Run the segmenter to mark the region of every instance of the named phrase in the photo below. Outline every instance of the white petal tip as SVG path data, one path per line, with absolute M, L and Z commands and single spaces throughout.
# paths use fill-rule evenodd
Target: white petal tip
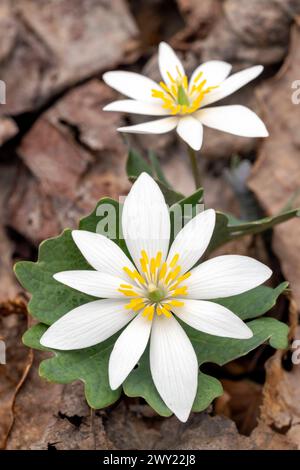
M 109 72 L 105 72 L 102 76 L 102 80 L 108 85 L 110 85 L 110 80 L 117 71 L 107 71 Z
M 205 212 L 210 216 L 215 218 L 216 217 L 216 213 L 214 209 L 213 208 L 209 208 L 208 210 L 207 208 Z
M 73 239 L 75 243 L 79 240 L 81 240 L 83 238 L 84 234 L 85 231 L 79 230 L 73 230 L 71 233 Z
M 113 380 L 110 378 L 109 380 L 109 384 L 111 389 L 114 390 L 118 389 L 122 384 Z
M 186 411 L 184 410 L 185 411 L 175 412 L 174 413 L 178 420 L 184 423 L 187 422 L 188 419 L 190 414 L 190 410 Z
M 111 107 L 111 103 L 107 105 L 102 108 L 103 111 L 111 111 L 112 110 Z
M 206 213 L 208 218 L 209 218 L 209 221 L 207 222 L 211 222 L 215 227 L 216 217 L 216 213 L 214 209 L 210 208 L 211 209 L 208 209 L 204 212 Z
M 49 340 L 47 332 L 41 337 L 40 342 L 40 344 L 44 347 L 55 349 L 55 345 L 51 340 L 51 339 Z
M 159 44 L 158 49 L 162 49 L 166 47 L 168 48 L 170 47 L 169 44 L 164 41 L 161 41 Z
M 243 329 L 243 333 L 242 331 L 241 334 L 239 337 L 239 339 L 249 339 L 253 337 L 253 333 L 251 329 L 246 325 L 245 326 Z
M 269 133 L 267 129 L 265 128 L 262 132 L 261 137 L 268 137 L 269 135 Z
M 265 266 L 266 280 L 270 278 L 271 277 L 273 273 L 271 269 L 267 266 Z
M 148 173 L 144 172 L 142 172 L 138 177 L 134 183 L 132 188 L 131 191 L 137 190 L 137 188 L 143 187 L 147 186 L 149 191 L 160 191 L 159 187 L 155 181 Z
M 265 125 L 261 119 L 257 116 L 258 120 L 257 124 L 257 128 L 255 132 L 253 134 L 254 137 L 264 138 L 269 136 L 269 133 Z
M 198 151 L 201 149 L 202 145 L 202 143 L 199 145 L 190 145 L 193 150 Z
M 56 334 L 54 334 L 50 326 L 48 329 L 41 338 L 40 340 L 40 344 L 44 347 L 51 349 L 62 350 L 67 350 L 69 349 L 64 347 L 58 342 L 57 341 Z
M 146 172 L 143 172 L 138 176 L 137 181 L 146 181 L 150 182 L 149 181 L 153 182 L 153 178 Z

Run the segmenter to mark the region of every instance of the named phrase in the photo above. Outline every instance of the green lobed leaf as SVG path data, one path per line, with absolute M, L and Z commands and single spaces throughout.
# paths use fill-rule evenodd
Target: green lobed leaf
M 156 155 L 153 151 L 149 151 L 149 159 L 151 163 L 152 169 L 153 174 L 157 177 L 157 179 L 167 186 L 171 188 L 171 186 L 169 182 L 167 180 L 162 169 L 159 161 Z
M 109 385 L 108 378 L 108 362 L 111 351 L 118 335 L 115 335 L 107 340 L 93 347 L 80 350 L 70 351 L 54 351 L 54 357 L 45 360 L 41 362 L 39 370 L 39 375 L 49 381 L 63 384 L 72 382 L 76 380 L 80 380 L 84 383 L 87 402 L 93 408 L 98 409 L 106 407 L 115 402 L 121 396 L 121 387 L 116 390 L 112 390 Z M 32 348 L 51 351 L 41 346 L 39 342 L 41 337 L 47 329 L 47 325 L 39 324 L 34 326 L 25 333 L 23 337 L 24 344 Z
M 127 174 L 130 181 L 134 182 L 142 172 L 145 172 L 152 176 L 159 186 L 163 194 L 168 205 L 171 206 L 179 201 L 184 199 L 184 195 L 172 189 L 165 176 L 158 160 L 156 156 L 153 152 L 149 152 L 149 159 L 151 163 L 151 167 L 148 163 L 144 157 L 138 152 L 134 149 L 130 149 L 128 155 L 126 167 Z
M 213 236 L 210 243 L 208 250 L 210 252 L 222 245 L 232 240 L 239 238 L 248 234 L 256 234 L 270 229 L 276 225 L 289 220 L 300 215 L 299 208 L 296 209 L 291 209 L 285 210 L 276 215 L 248 222 L 241 221 L 229 214 L 218 212 L 216 214 L 216 224 Z
M 77 269 L 91 269 L 77 248 L 71 236 L 71 232 L 68 228 L 59 237 L 53 238 L 45 241 L 40 245 L 38 259 L 37 263 L 29 262 L 18 262 L 15 266 L 15 272 L 18 279 L 25 289 L 33 294 L 28 306 L 29 313 L 43 323 L 50 325 L 71 309 L 95 299 L 87 295 L 74 290 L 60 283 L 53 279 L 53 274 L 61 271 Z
M 247 323 L 253 332 L 253 337 L 247 340 L 239 340 L 227 338 L 222 338 L 199 332 L 190 327 L 183 322 L 181 324 L 191 340 L 198 358 L 199 365 L 210 362 L 222 365 L 248 353 L 260 345 L 267 341 L 275 348 L 283 349 L 287 347 L 288 326 L 272 318 L 263 318 Z M 148 354 L 144 354 L 137 368 L 133 370 L 123 385 L 124 391 L 128 396 L 142 396 L 149 404 L 153 408 L 160 414 L 164 416 L 168 416 L 170 412 L 161 399 L 151 379 Z M 198 388 L 196 397 L 193 408 L 194 411 L 200 411 L 206 408 L 214 399 L 222 394 L 222 387 L 219 381 L 212 377 L 207 376 L 200 371 L 198 379 Z
M 288 282 L 283 282 L 274 289 L 263 285 L 241 294 L 234 296 L 221 299 L 215 299 L 213 301 L 226 307 L 238 315 L 241 319 L 246 320 L 259 317 L 270 310 L 276 303 L 278 296 L 288 288 Z
M 150 166 L 142 156 L 136 150 L 131 148 L 129 151 L 126 166 L 126 171 L 129 178 L 133 177 L 137 178 L 141 173 L 145 172 L 149 174 L 150 176 L 154 176 L 153 172 Z

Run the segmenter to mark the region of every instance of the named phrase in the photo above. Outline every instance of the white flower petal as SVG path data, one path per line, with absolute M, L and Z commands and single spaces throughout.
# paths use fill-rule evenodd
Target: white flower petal
M 163 400 L 170 409 L 183 422 L 187 421 L 189 415 L 194 401 L 197 389 L 198 371 L 198 365 L 195 352 L 189 339 L 183 329 L 177 321 L 174 316 L 167 318 L 163 316 L 156 316 L 153 323 L 150 344 L 150 367 L 153 380 L 159 394 Z
M 108 298 L 112 299 L 119 298 L 124 298 L 123 294 L 119 292 L 120 284 L 124 284 L 124 280 L 108 274 L 90 270 L 71 270 L 57 273 L 53 276 L 57 281 L 86 294 L 100 298 Z M 127 281 L 125 283 L 129 285 Z
M 204 253 L 210 241 L 215 225 L 215 211 L 212 209 L 208 209 L 197 215 L 186 224 L 180 231 L 175 238 L 174 242 L 172 244 L 168 255 L 167 262 L 170 262 L 175 255 L 179 254 L 179 259 L 178 263 L 181 268 L 181 274 L 185 273 L 194 266 Z
M 230 95 L 257 77 L 263 70 L 263 66 L 258 65 L 243 70 L 232 75 L 220 84 L 217 89 L 213 90 L 205 96 L 201 104 L 201 108 L 215 102 L 220 100 Z
M 106 84 L 128 97 L 138 100 L 146 102 L 157 102 L 157 99 L 152 97 L 152 89 L 161 90 L 161 88 L 156 82 L 145 76 L 133 72 L 125 71 L 111 71 L 104 73 L 102 78 Z
M 139 360 L 143 353 L 147 345 L 149 339 L 152 323 L 150 320 L 139 314 L 126 328 L 120 335 L 115 344 L 109 360 L 109 378 L 110 386 L 114 391 L 122 384 Z
M 82 305 L 72 310 L 62 317 L 51 326 L 48 329 L 41 338 L 40 342 L 43 346 L 60 350 L 70 350 L 86 348 L 102 342 L 124 327 L 129 321 L 133 319 L 135 314 L 125 309 L 126 300 L 105 300 L 99 300 Z
M 227 297 L 240 294 L 258 286 L 263 283 L 272 275 L 272 271 L 264 264 L 256 260 L 246 256 L 234 255 L 224 255 L 206 261 L 195 268 L 191 271 L 191 275 L 185 282 L 188 287 L 188 298 L 197 299 L 211 299 Z
M 175 117 L 169 117 L 167 118 L 159 119 L 135 125 L 124 127 L 118 128 L 118 131 L 123 132 L 132 133 L 159 134 L 163 134 L 168 132 L 174 129 L 177 125 L 179 118 Z
M 158 116 L 161 115 L 166 115 L 170 114 L 167 110 L 162 107 L 159 103 L 149 103 L 140 101 L 130 100 L 121 100 L 115 101 L 107 105 L 102 109 L 105 111 L 111 111 L 131 113 L 137 114 Z
M 162 260 L 166 257 L 169 244 L 170 232 L 170 220 L 168 208 L 165 202 L 164 197 L 157 183 L 147 173 L 142 173 L 132 187 L 130 192 L 125 201 L 122 216 L 122 225 L 124 237 L 129 251 L 137 267 L 140 266 L 141 251 L 145 250 L 149 258 L 156 256 L 158 251 L 162 251 Z
M 202 109 L 196 112 L 195 115 L 203 125 L 222 131 L 241 136 L 248 137 L 264 137 L 268 136 L 268 132 L 263 122 L 253 111 L 246 107 L 239 105 L 231 105 L 227 106 L 222 106 Z
M 203 129 L 202 125 L 199 120 L 196 119 L 192 116 L 181 117 L 176 130 L 179 136 L 192 148 L 197 151 L 201 149 L 203 138 Z
M 197 80 L 197 84 L 201 83 L 202 80 L 206 80 L 206 85 L 204 87 L 217 86 L 226 79 L 230 72 L 232 67 L 229 63 L 223 61 L 217 60 L 212 60 L 204 63 L 197 67 L 194 71 L 190 79 L 189 90 L 190 91 L 195 83 L 194 82 L 198 75 L 202 72 L 201 77 Z
M 158 55 L 158 59 L 159 67 L 162 79 L 167 85 L 171 82 L 168 72 L 172 77 L 174 79 L 178 78 L 180 72 L 182 76 L 186 75 L 182 64 L 180 60 L 177 56 L 173 49 L 165 42 L 161 42 L 159 45 Z
M 99 271 L 116 276 L 128 281 L 128 277 L 122 269 L 125 265 L 131 269 L 134 269 L 134 266 L 121 249 L 113 241 L 102 235 L 82 230 L 75 230 L 71 232 L 74 241 L 84 257 L 93 268 Z
M 208 301 L 185 299 L 183 307 L 174 307 L 172 310 L 180 319 L 192 327 L 200 331 L 213 335 L 224 337 L 242 339 L 252 338 L 253 334 L 250 328 L 236 315 L 228 309 L 221 305 Z

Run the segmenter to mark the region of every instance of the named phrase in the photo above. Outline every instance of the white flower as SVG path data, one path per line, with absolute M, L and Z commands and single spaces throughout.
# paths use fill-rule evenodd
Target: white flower
M 62 350 L 86 348 L 98 344 L 119 331 L 128 324 L 117 339 L 109 360 L 109 379 L 111 388 L 116 389 L 122 384 L 139 360 L 150 339 L 150 367 L 153 380 L 159 394 L 166 404 L 180 420 L 186 421 L 191 410 L 197 390 L 198 368 L 197 358 L 189 338 L 176 318 L 181 320 L 197 330 L 217 336 L 245 339 L 252 336 L 251 330 L 240 318 L 226 308 L 209 300 L 239 294 L 259 285 L 271 276 L 271 270 L 260 262 L 245 256 L 220 256 L 193 267 L 205 251 L 210 241 L 215 226 L 215 213 L 211 208 L 197 215 L 182 228 L 169 248 L 170 232 L 170 221 L 169 212 L 162 193 L 155 181 L 144 172 L 134 184 L 124 203 L 122 218 L 122 228 L 127 247 L 134 262 L 131 262 L 117 244 L 102 235 L 82 230 L 72 231 L 73 240 L 93 270 L 64 271 L 53 275 L 56 280 L 70 287 L 100 299 L 82 305 L 70 311 L 53 324 L 42 337 L 41 344 L 47 347 Z
M 163 42 L 159 44 L 158 60 L 162 81 L 158 84 L 149 78 L 136 73 L 124 71 L 111 71 L 104 74 L 103 79 L 108 85 L 132 99 L 115 101 L 103 108 L 107 111 L 116 111 L 155 116 L 170 116 L 164 118 L 136 125 L 118 128 L 119 131 L 132 133 L 161 134 L 168 132 L 176 128 L 177 133 L 189 146 L 196 150 L 201 148 L 203 137 L 203 125 L 240 136 L 251 137 L 265 137 L 269 135 L 264 124 L 256 114 L 246 107 L 239 105 L 212 107 L 205 107 L 228 96 L 258 76 L 264 70 L 261 65 L 251 67 L 234 74 L 227 78 L 231 69 L 231 65 L 225 62 L 217 60 L 208 61 L 196 68 L 188 82 L 182 63 L 168 44 Z

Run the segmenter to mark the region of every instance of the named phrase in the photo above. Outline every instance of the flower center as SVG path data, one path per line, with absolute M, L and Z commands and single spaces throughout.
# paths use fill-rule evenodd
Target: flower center
M 165 295 L 165 290 L 160 287 L 159 287 L 154 284 L 150 284 L 149 286 L 148 284 L 148 299 L 153 302 L 159 302 L 164 299 Z
M 131 280 L 133 284 L 120 284 L 118 291 L 130 299 L 125 308 L 135 312 L 142 311 L 144 316 L 151 320 L 155 314 L 170 317 L 173 307 L 180 307 L 184 305 L 182 298 L 186 296 L 188 288 L 183 282 L 190 276 L 190 272 L 181 275 L 181 268 L 178 264 L 179 258 L 179 254 L 175 254 L 170 262 L 162 262 L 162 252 L 158 252 L 155 257 L 150 258 L 144 249 L 141 252 L 140 264 L 141 268 L 140 271 L 136 270 L 132 270 L 127 267 L 122 268 Z
M 202 80 L 203 72 L 201 72 L 194 78 L 191 86 L 189 86 L 187 76 L 182 74 L 177 67 L 177 76 L 175 79 L 168 71 L 167 73 L 171 83 L 167 86 L 164 82 L 160 82 L 161 90 L 152 89 L 152 97 L 160 99 L 162 102 L 162 107 L 170 111 L 172 115 L 180 114 L 182 115 L 194 113 L 199 107 L 205 95 L 218 86 L 206 86 L 207 80 L 203 79 Z

